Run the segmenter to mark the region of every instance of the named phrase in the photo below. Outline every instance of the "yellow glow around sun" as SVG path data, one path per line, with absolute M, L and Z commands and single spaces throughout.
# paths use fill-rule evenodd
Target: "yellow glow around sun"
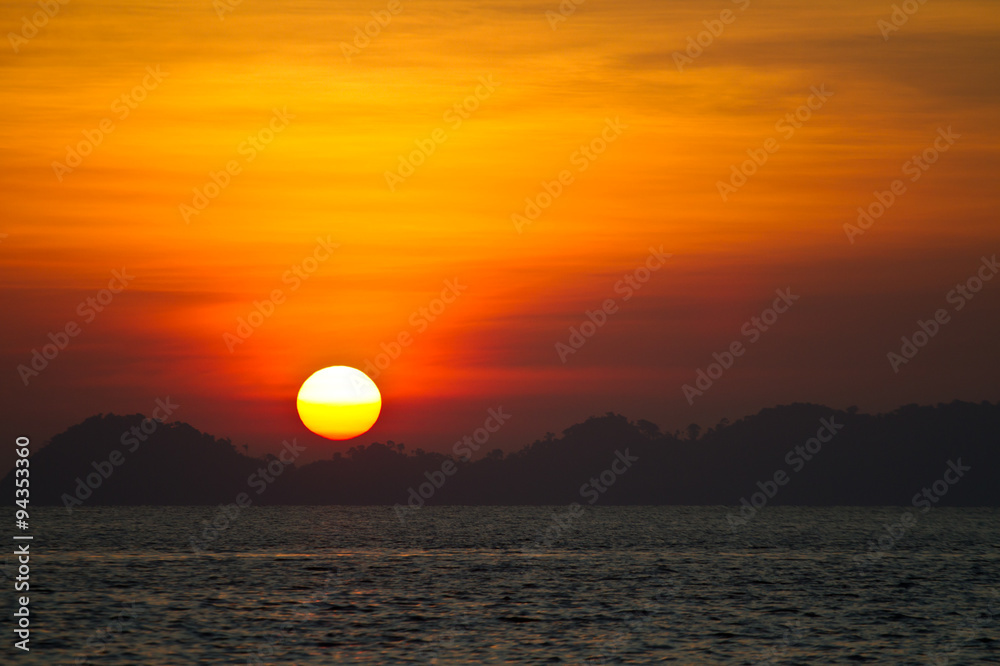
M 303 423 L 310 431 L 332 440 L 343 440 L 359 436 L 370 429 L 376 421 L 381 411 L 381 396 L 374 382 L 363 372 L 347 366 L 331 366 L 315 372 L 302 385 L 297 396 L 297 410 Z

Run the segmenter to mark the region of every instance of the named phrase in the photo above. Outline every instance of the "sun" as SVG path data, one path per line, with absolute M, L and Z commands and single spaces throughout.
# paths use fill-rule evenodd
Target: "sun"
M 346 366 L 333 366 L 319 370 L 306 379 L 299 390 L 297 398 L 297 409 L 301 420 L 308 429 L 315 433 L 332 440 L 343 440 L 356 437 L 366 432 L 374 425 L 381 411 L 381 395 L 375 383 L 362 371 Z

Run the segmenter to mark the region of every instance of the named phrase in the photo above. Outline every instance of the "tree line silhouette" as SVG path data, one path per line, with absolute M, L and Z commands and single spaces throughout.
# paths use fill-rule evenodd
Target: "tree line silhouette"
M 703 432 L 695 423 L 681 432 L 663 433 L 656 424 L 611 413 L 594 417 L 508 453 L 495 449 L 470 462 L 438 452 L 412 451 L 392 440 L 356 446 L 325 459 L 298 466 L 271 455 L 253 458 L 230 440 L 205 434 L 184 423 L 159 423 L 132 452 L 122 449 L 122 433 L 151 423 L 142 415 L 95 415 L 57 435 L 31 457 L 31 503 L 77 507 L 108 505 L 213 505 L 233 502 L 238 493 L 249 492 L 255 504 L 438 505 L 454 504 L 563 505 L 581 501 L 581 489 L 611 467 L 619 451 L 637 459 L 600 494 L 601 505 L 737 505 L 782 470 L 789 479 L 767 503 L 791 505 L 910 505 L 912 497 L 937 479 L 955 459 L 970 469 L 941 502 L 947 505 L 1000 506 L 1000 485 L 994 482 L 1000 463 L 1000 404 L 957 402 L 932 406 L 906 405 L 890 413 L 874 415 L 801 403 L 769 408 L 731 423 L 725 420 Z M 250 475 L 269 469 L 278 472 L 259 496 L 247 485 Z M 6 496 L 13 496 L 13 470 L 0 483 Z

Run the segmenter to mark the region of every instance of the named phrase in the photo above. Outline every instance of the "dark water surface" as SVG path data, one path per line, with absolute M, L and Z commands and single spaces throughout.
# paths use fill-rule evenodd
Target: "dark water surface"
M 925 513 L 901 508 L 767 508 L 734 532 L 722 507 L 589 507 L 576 516 L 565 507 L 427 507 L 399 519 L 390 507 L 251 507 L 230 518 L 224 530 L 204 533 L 217 508 L 130 508 L 34 509 L 31 572 L 32 651 L 4 663 L 213 664 L 470 663 L 881 663 L 946 664 L 996 663 L 1000 602 L 1000 510 L 938 508 Z M 14 557 L 7 555 L 5 575 L 13 575 Z M 11 609 L 11 582 L 6 582 L 6 609 Z

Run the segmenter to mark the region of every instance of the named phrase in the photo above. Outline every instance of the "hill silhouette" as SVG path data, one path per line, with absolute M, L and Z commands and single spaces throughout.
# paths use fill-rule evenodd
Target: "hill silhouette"
M 160 423 L 139 415 L 95 415 L 57 435 L 31 458 L 31 502 L 36 505 L 210 505 L 231 503 L 243 492 L 256 504 L 428 505 L 433 504 L 665 504 L 738 505 L 743 500 L 789 505 L 907 505 L 926 488 L 936 488 L 934 504 L 1000 506 L 1000 485 L 994 482 L 1000 464 L 1000 404 L 955 402 L 933 406 L 908 405 L 886 414 L 868 415 L 805 403 L 774 407 L 731 423 L 725 421 L 703 433 L 695 424 L 684 432 L 662 433 L 655 424 L 611 413 L 589 419 L 508 454 L 495 450 L 471 462 L 440 453 L 408 450 L 392 441 L 354 447 L 329 459 L 298 466 L 292 442 L 279 454 L 257 459 L 239 452 L 230 440 L 213 437 L 183 423 Z M 13 496 L 14 471 L 0 482 L 5 496 Z

